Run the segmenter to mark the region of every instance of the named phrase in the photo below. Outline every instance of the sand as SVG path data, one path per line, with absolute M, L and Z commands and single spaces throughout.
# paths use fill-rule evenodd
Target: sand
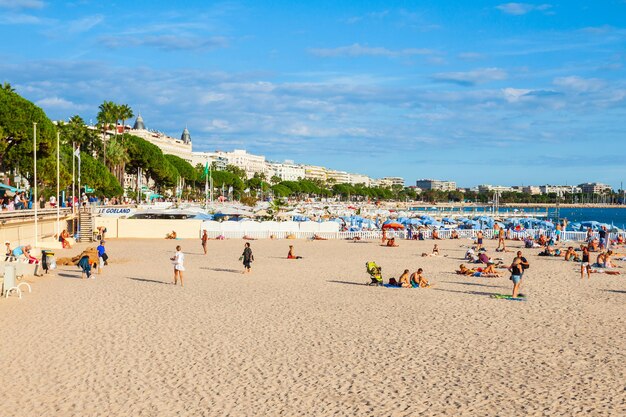
M 400 241 L 400 248 L 381 248 L 377 242 L 355 243 L 344 241 L 251 241 L 255 260 L 251 276 L 242 275 L 239 259 L 244 240 L 209 241 L 209 256 L 202 255 L 199 240 L 109 240 L 107 246 L 112 262 L 96 280 L 81 280 L 77 267 L 61 267 L 54 274 L 33 280 L 33 293 L 1 300 L 0 387 L 1 416 L 394 416 L 439 415 L 462 416 L 617 416 L 626 414 L 626 307 L 626 276 L 594 275 L 590 281 L 581 281 L 575 265 L 559 259 L 536 257 L 537 250 L 524 250 L 531 264 L 521 287 L 529 301 L 495 300 L 488 295 L 512 290 L 509 278 L 471 278 L 454 275 L 469 241 L 440 241 L 439 246 L 446 258 L 423 258 L 418 255 L 431 249 L 433 242 Z M 403 269 L 422 267 L 435 289 L 394 289 L 367 287 L 364 264 L 371 259 L 382 265 L 385 278 L 399 276 Z M 172 267 L 169 259 L 178 243 L 186 254 L 185 288 L 171 286 Z M 290 243 L 303 260 L 285 260 Z M 72 254 L 88 246 L 80 244 L 66 253 Z M 509 262 L 514 253 L 502 255 Z

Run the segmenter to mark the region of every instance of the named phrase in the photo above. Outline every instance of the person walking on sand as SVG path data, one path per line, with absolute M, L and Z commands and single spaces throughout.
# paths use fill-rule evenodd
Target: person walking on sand
M 498 246 L 496 250 L 496 251 L 500 251 L 504 252 L 506 251 L 505 242 L 505 233 L 503 228 L 499 228 L 498 235 Z
M 476 246 L 478 250 L 482 248 L 483 246 L 483 234 L 482 230 L 479 230 L 477 233 L 476 238 L 477 236 L 477 244 Z
M 244 269 L 243 274 L 252 272 L 251 271 L 251 262 L 254 261 L 254 257 L 249 242 L 246 242 L 245 245 L 244 250 L 241 257 L 241 260 L 243 260 Z
M 208 235 L 206 230 L 203 230 L 203 233 L 201 239 L 201 243 L 204 253 L 204 255 L 207 255 L 207 249 Z
M 178 278 L 180 278 L 181 287 L 184 287 L 183 279 L 184 263 L 184 255 L 181 250 L 181 246 L 179 244 L 176 248 L 176 252 L 174 257 L 170 258 L 174 266 L 174 280 L 173 284 L 177 286 Z
M 523 272 L 522 263 L 521 259 L 518 257 L 516 257 L 508 268 L 511 273 L 510 279 L 513 283 L 512 298 L 517 298 L 519 293 L 519 288 Z

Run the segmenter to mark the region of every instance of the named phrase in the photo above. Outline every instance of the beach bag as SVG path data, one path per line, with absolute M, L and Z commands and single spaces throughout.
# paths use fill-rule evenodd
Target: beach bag
M 395 278 L 394 279 L 393 277 L 389 279 L 389 285 L 396 286 L 398 286 L 398 283 Z

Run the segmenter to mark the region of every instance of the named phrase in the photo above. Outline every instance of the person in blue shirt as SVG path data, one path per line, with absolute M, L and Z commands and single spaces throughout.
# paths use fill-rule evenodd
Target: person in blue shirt
M 108 265 L 108 255 L 106 254 L 106 250 L 104 245 L 106 241 L 102 240 L 101 239 L 100 244 L 97 248 L 99 260 L 98 274 L 100 274 L 102 266 Z

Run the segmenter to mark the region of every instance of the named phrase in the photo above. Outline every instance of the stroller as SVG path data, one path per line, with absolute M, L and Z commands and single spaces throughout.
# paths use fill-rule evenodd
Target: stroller
M 372 285 L 381 286 L 383 285 L 382 268 L 375 263 L 376 262 L 371 261 L 366 263 L 366 268 L 367 272 L 370 276 L 371 280 L 372 281 L 366 285 Z

